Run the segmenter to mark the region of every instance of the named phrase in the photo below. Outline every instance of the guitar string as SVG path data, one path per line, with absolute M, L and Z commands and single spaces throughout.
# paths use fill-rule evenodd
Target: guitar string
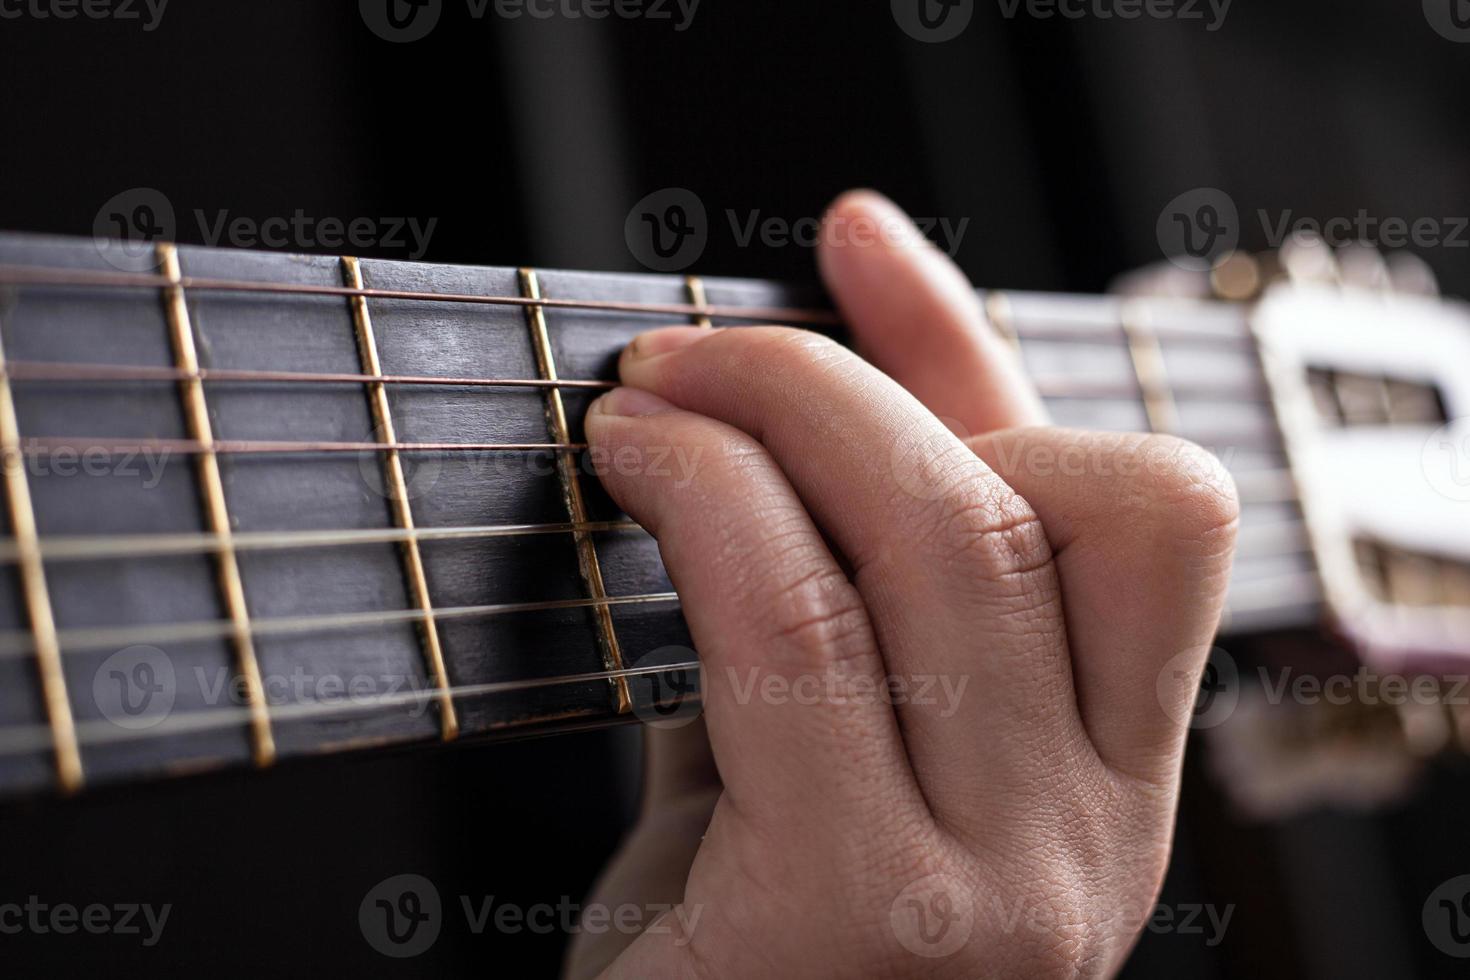
M 514 388 L 612 390 L 618 382 L 589 379 L 536 379 L 401 375 L 380 376 L 345 373 L 201 368 L 194 372 L 172 367 L 136 366 L 65 362 L 11 361 L 0 374 L 18 383 L 103 382 L 172 383 L 195 380 L 206 383 L 273 384 L 324 386 L 343 384 L 382 384 L 392 386 L 490 387 Z M 1060 377 L 1032 376 L 1032 384 L 1043 397 L 1088 400 L 1117 400 L 1132 403 L 1138 391 L 1135 380 L 1072 379 Z M 1269 404 L 1262 385 L 1218 379 L 1214 383 L 1197 381 L 1174 389 L 1175 396 L 1199 398 L 1227 398 L 1238 403 Z
M 346 695 L 341 701 L 299 702 L 269 706 L 273 723 L 308 721 L 353 712 L 405 706 L 434 699 L 443 694 L 459 699 L 604 681 L 613 679 L 680 672 L 698 673 L 703 669 L 697 660 L 672 664 L 637 667 L 520 680 L 420 688 L 374 695 Z M 172 712 L 153 727 L 125 728 L 103 718 L 77 723 L 81 744 L 91 746 L 238 728 L 249 708 L 233 707 Z M 17 725 L 0 727 L 0 756 L 30 752 L 51 744 L 48 725 Z
M 568 522 L 538 524 L 452 525 L 439 527 L 244 531 L 233 534 L 231 539 L 240 551 L 284 550 L 394 543 L 409 541 L 474 540 L 519 536 L 584 532 L 645 531 L 632 521 L 591 521 L 580 524 Z M 149 534 L 56 535 L 40 537 L 43 558 L 52 561 L 74 561 L 139 558 L 212 552 L 218 548 L 220 536 L 205 532 L 160 532 Z M 1235 475 L 1243 506 L 1293 502 L 1288 476 L 1284 471 L 1256 471 Z M 1305 527 L 1300 521 L 1286 520 L 1260 524 L 1252 523 L 1242 530 L 1241 553 L 1251 550 L 1242 545 L 1257 526 L 1269 529 L 1258 536 L 1295 533 Z M 13 541 L 0 540 L 0 563 L 17 561 L 19 551 Z
M 841 320 L 830 310 L 771 307 L 646 303 L 555 298 L 530 299 L 526 297 L 451 293 L 227 279 L 185 276 L 175 282 L 163 276 L 142 273 L 77 271 L 36 266 L 0 265 L 0 285 L 29 286 L 65 286 L 159 290 L 170 287 L 181 288 L 187 293 L 210 292 L 246 293 L 439 302 L 444 303 L 587 310 L 610 312 L 657 314 L 682 319 L 698 316 L 744 320 L 838 326 Z
M 434 699 L 445 693 L 457 699 L 597 682 L 611 679 L 681 672 L 702 673 L 702 666 L 697 660 L 678 663 L 511 681 L 424 688 L 364 696 L 348 696 L 349 700 L 326 702 L 300 702 L 269 706 L 273 723 L 311 720 L 353 712 L 395 707 Z M 237 729 L 248 716 L 248 707 L 233 707 L 172 713 L 155 727 L 130 729 L 100 718 L 77 723 L 81 744 L 91 746 L 126 741 L 168 738 L 177 735 Z M 1321 597 L 1315 576 L 1290 576 L 1264 583 L 1253 606 L 1230 608 L 1233 615 L 1252 612 L 1309 609 Z M 47 750 L 51 744 L 51 731 L 47 725 L 0 726 L 0 756 Z M 691 693 L 682 691 L 680 703 Z
M 429 701 L 445 694 L 458 699 L 537 689 L 545 689 L 619 678 L 682 672 L 702 673 L 702 666 L 697 660 L 678 663 L 511 681 L 414 689 L 400 692 L 355 696 L 332 702 L 299 702 L 269 706 L 273 723 L 304 721 L 356 711 L 367 711 Z M 100 718 L 77 724 L 82 745 L 93 746 L 112 742 L 171 737 L 175 735 L 238 728 L 248 713 L 247 707 L 174 712 L 156 726 L 131 730 Z M 1312 609 L 1322 594 L 1315 576 L 1285 576 L 1257 588 L 1255 603 L 1232 605 L 1231 614 Z M 50 728 L 44 725 L 0 727 L 0 755 L 46 750 L 50 745 Z M 682 692 L 679 704 L 692 692 Z
M 532 299 L 521 296 L 448 293 L 196 277 L 186 276 L 176 282 L 153 274 L 59 269 L 40 266 L 0 265 L 0 285 L 43 287 L 124 288 L 160 290 L 174 285 L 188 292 L 206 292 L 296 295 L 490 305 L 664 315 L 681 320 L 702 317 L 776 323 L 841 326 L 839 315 L 827 309 L 651 303 L 552 298 Z M 1117 322 L 1081 327 L 1072 324 L 1041 321 L 1017 326 L 1020 338 L 1061 339 L 1111 343 L 1124 335 Z M 1161 320 L 1154 330 L 1158 337 L 1175 341 L 1250 348 L 1253 342 L 1247 329 L 1234 332 L 1194 329 L 1171 320 Z M 1204 301 L 1160 298 L 1154 302 L 1182 309 L 1217 309 L 1217 305 Z

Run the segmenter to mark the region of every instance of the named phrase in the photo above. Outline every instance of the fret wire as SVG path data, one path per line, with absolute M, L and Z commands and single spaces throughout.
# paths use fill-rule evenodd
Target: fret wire
M 546 299 L 539 304 L 525 297 L 496 296 L 328 286 L 322 285 L 184 277 L 177 284 L 185 290 L 346 297 L 358 296 L 374 299 L 512 306 L 528 309 L 535 307 L 577 309 L 622 313 L 648 313 L 680 318 L 698 315 L 762 322 L 836 326 L 841 324 L 834 312 L 826 310 L 770 307 L 693 307 L 681 304 L 657 304 L 567 299 Z M 107 288 L 166 288 L 174 284 L 167 277 L 142 273 L 79 272 L 41 267 L 0 265 L 0 285 L 33 286 L 73 286 Z
M 1004 291 L 992 290 L 985 294 L 983 305 L 985 315 L 992 327 L 1011 347 L 1016 353 L 1018 357 L 1022 354 L 1019 337 L 1016 328 L 1009 296 Z
M 578 674 L 454 686 L 443 692 L 431 688 L 418 691 L 408 690 L 353 697 L 349 700 L 298 703 L 275 706 L 274 711 L 282 721 L 301 721 L 356 712 L 416 704 L 443 694 L 456 698 L 468 698 L 624 678 L 678 672 L 700 672 L 703 668 L 697 660 L 664 665 L 630 667 L 615 672 L 605 670 Z M 103 720 L 84 721 L 79 727 L 86 745 L 109 744 L 212 731 L 238 725 L 237 716 L 246 709 L 231 708 L 173 712 L 159 724 L 150 728 L 127 729 Z M 47 744 L 44 738 L 38 740 L 30 726 L 0 727 L 0 756 L 35 750 Z
M 260 667 L 256 655 L 241 573 L 231 539 L 233 531 L 203 385 L 197 379 L 180 382 L 180 394 L 191 434 L 200 447 L 196 466 L 209 529 L 220 538 L 215 554 L 219 587 L 231 626 L 230 638 L 234 646 L 250 720 L 252 754 L 257 766 L 267 766 L 275 760 L 276 751 Z M 200 366 L 184 290 L 177 248 L 171 244 L 160 244 L 156 252 L 165 281 L 164 303 L 177 366 L 182 371 L 197 372 Z
M 582 379 L 559 379 L 467 378 L 409 375 L 384 375 L 200 368 L 196 373 L 169 367 L 50 362 L 11 362 L 6 368 L 9 377 L 18 382 L 139 381 L 171 382 L 197 380 L 207 383 L 370 384 L 406 386 L 545 388 L 551 387 L 608 390 L 616 386 L 613 382 Z
M 701 277 L 689 274 L 685 279 L 685 287 L 691 303 L 695 308 L 704 309 L 708 307 L 707 296 L 704 283 Z M 694 325 L 706 328 L 713 328 L 712 318 L 706 313 L 697 313 L 693 315 Z
M 575 457 L 569 452 L 559 452 L 558 469 L 565 503 L 572 524 L 585 524 L 588 518 Z M 580 575 L 590 597 L 595 600 L 605 598 L 606 591 L 594 540 L 590 534 L 578 530 L 574 535 Z M 540 375 L 549 380 L 556 380 L 557 372 L 543 305 L 527 306 L 527 318 Z M 593 607 L 604 665 L 610 671 L 620 670 L 625 666 L 609 606 L 600 604 Z M 550 388 L 545 391 L 547 420 L 552 438 L 562 444 L 570 443 L 570 432 L 560 389 Z M 528 299 L 539 300 L 543 298 L 538 276 L 534 270 L 522 267 L 518 272 L 522 291 Z M 614 682 L 618 714 L 632 710 L 631 694 L 626 678 L 618 677 Z
M 629 521 L 591 521 L 581 525 L 567 523 L 404 528 L 237 532 L 230 537 L 237 552 L 378 544 L 395 544 L 410 541 L 478 540 L 506 537 L 571 533 L 580 529 L 591 533 L 626 531 L 647 533 L 639 524 Z M 192 553 L 214 553 L 222 537 L 207 532 L 82 536 L 51 536 L 38 539 L 42 557 L 51 561 L 70 561 L 123 558 L 139 558 Z M 0 540 L 0 562 L 19 562 L 20 548 L 12 541 Z
M 450 686 L 440 633 L 434 616 L 425 569 L 417 538 L 410 535 L 402 541 L 400 552 L 413 603 L 425 614 L 417 626 L 428 671 L 439 690 L 446 691 Z M 389 449 L 383 456 L 383 469 L 395 525 L 410 533 L 415 526 L 404 469 L 399 451 Z M 370 376 L 381 377 L 383 372 L 367 299 L 361 295 L 349 299 L 362 367 Z M 367 385 L 368 398 L 381 441 L 390 445 L 398 442 L 386 389 L 380 380 Z M 458 736 L 459 724 L 453 699 L 446 693 L 438 701 L 442 739 L 449 742 Z M 364 286 L 359 260 L 345 255 L 340 261 L 346 285 L 360 289 Z
M 1120 310 L 1120 323 L 1126 338 L 1130 358 L 1151 430 L 1156 433 L 1179 434 L 1181 427 L 1179 412 L 1169 385 L 1161 347 L 1147 319 L 1148 315 L 1141 303 L 1130 301 L 1124 303 Z
M 77 628 L 57 631 L 61 645 L 66 650 L 95 650 L 139 644 L 181 643 L 230 637 L 234 625 L 228 619 L 196 622 Z M 256 619 L 251 622 L 254 634 L 264 636 L 342 632 L 377 626 L 388 626 L 419 622 L 424 613 L 420 609 L 397 609 Z M 434 614 L 439 621 L 492 617 L 528 612 L 679 602 L 677 592 L 595 597 L 591 597 L 454 607 L 435 607 Z M 26 631 L 0 632 L 0 656 L 24 656 L 34 651 L 33 641 Z
M 47 584 L 26 465 L 19 451 L 20 439 L 18 416 L 10 383 L 3 373 L 6 355 L 0 342 L 0 458 L 4 468 L 4 481 L 21 586 L 37 667 L 59 787 L 65 793 L 77 792 L 84 782 L 84 770 L 62 662 L 57 628 Z

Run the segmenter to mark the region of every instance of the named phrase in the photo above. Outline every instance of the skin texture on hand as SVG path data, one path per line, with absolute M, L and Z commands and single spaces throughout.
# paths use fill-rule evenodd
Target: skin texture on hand
M 1151 910 L 1167 864 L 1187 719 L 1223 601 L 1238 513 L 1231 480 L 1211 455 L 1177 439 L 1051 429 L 1011 350 L 992 333 L 965 278 L 880 195 L 854 191 L 833 204 L 819 258 L 822 273 L 864 356 L 812 334 L 783 328 L 666 328 L 637 337 L 619 363 L 624 386 L 598 400 L 586 419 L 588 442 L 611 457 L 679 449 L 701 462 L 692 480 L 652 467 L 620 467 L 602 477 L 613 498 L 656 537 L 703 663 L 703 719 L 679 730 L 649 730 L 643 815 L 590 900 L 602 906 L 678 907 L 639 936 L 613 930 L 580 934 L 567 966 L 570 976 L 1073 977 L 1116 973 Z

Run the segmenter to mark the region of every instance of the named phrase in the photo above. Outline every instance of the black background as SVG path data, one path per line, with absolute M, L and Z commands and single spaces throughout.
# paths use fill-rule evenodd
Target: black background
M 978 284 L 1097 292 L 1119 273 L 1161 259 L 1154 225 L 1167 201 L 1196 186 L 1220 187 L 1237 203 L 1246 248 L 1267 245 L 1257 213 L 1450 219 L 1470 209 L 1465 92 L 1470 89 L 1470 49 L 1433 32 L 1417 2 L 1235 1 L 1218 31 L 1204 21 L 1004 18 L 997 3 L 979 3 L 968 31 L 948 44 L 920 44 L 898 30 L 886 3 L 704 0 L 687 31 L 668 21 L 475 20 L 454 0 L 426 40 L 390 45 L 367 30 L 355 4 L 268 0 L 234 4 L 173 1 L 152 33 L 138 21 L 0 18 L 0 228 L 89 235 L 102 204 L 129 187 L 157 187 L 173 202 L 180 241 L 203 242 L 195 215 L 437 218 L 427 260 L 636 270 L 622 227 L 633 202 L 668 185 L 695 190 L 712 216 L 700 272 L 810 279 L 809 249 L 739 244 L 724 215 L 811 218 L 845 186 L 877 186 L 918 215 L 970 220 L 957 257 Z M 232 975 L 554 973 L 566 936 L 468 932 L 457 896 L 528 904 L 580 899 L 619 835 L 636 799 L 636 732 L 625 731 L 216 777 L 0 810 L 0 901 L 173 903 L 163 942 L 149 950 L 121 937 L 0 936 L 8 976 L 90 971 Z M 1207 949 L 1201 936 L 1145 936 L 1130 976 L 1452 976 L 1457 965 L 1430 947 L 1417 921 L 1423 896 L 1442 879 L 1470 871 L 1470 849 L 1454 832 L 1465 796 L 1462 766 L 1442 765 L 1410 803 L 1370 818 L 1325 813 L 1266 827 L 1234 823 L 1196 762 L 1187 777 L 1184 824 L 1165 900 L 1239 905 L 1224 943 Z M 432 952 L 412 961 L 384 960 L 361 940 L 356 905 L 376 881 L 406 871 L 427 875 L 444 895 L 450 922 Z M 1422 250 L 1450 293 L 1470 292 L 1464 246 Z

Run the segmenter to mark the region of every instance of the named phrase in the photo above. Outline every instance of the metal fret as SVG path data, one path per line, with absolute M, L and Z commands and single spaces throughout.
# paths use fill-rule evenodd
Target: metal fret
M 273 763 L 276 752 L 262 676 L 253 641 L 241 574 L 232 539 L 232 529 L 218 458 L 213 451 L 214 439 L 203 385 L 197 378 L 180 382 L 180 391 L 190 436 L 203 448 L 197 457 L 198 477 L 209 530 L 220 539 L 215 551 L 220 589 L 231 627 L 231 634 L 249 713 L 252 755 L 257 765 L 264 766 Z M 160 268 L 169 285 L 164 289 L 165 305 L 177 369 L 197 374 L 200 366 L 185 296 L 177 248 L 171 244 L 159 244 L 157 251 Z
M 1006 293 L 997 290 L 988 292 L 984 299 L 984 313 L 992 327 L 1019 355 L 1021 351 L 1019 336 L 1015 328 L 1012 308 L 1009 297 Z
M 11 384 L 4 372 L 5 354 L 0 343 L 0 460 L 3 464 L 7 500 L 22 591 L 36 657 L 43 701 L 47 714 L 59 785 L 63 792 L 71 793 L 81 789 L 84 777 L 75 724 L 63 673 L 58 635 L 46 579 Z
M 442 739 L 449 741 L 459 735 L 459 724 L 439 632 L 430 595 L 419 542 L 411 533 L 415 527 L 402 460 L 396 448 L 384 453 L 383 468 L 395 525 L 411 534 L 402 541 L 401 554 L 413 604 L 424 614 L 418 626 L 427 668 L 438 692 Z M 364 373 L 377 377 L 384 376 L 366 296 L 354 293 L 350 300 L 361 363 Z M 380 440 L 390 446 L 398 443 L 385 384 L 377 380 L 366 385 L 371 409 Z M 346 285 L 357 290 L 365 289 L 358 258 L 345 256 L 341 260 Z
M 702 309 L 708 307 L 707 296 L 703 281 L 699 276 L 690 275 L 685 278 L 686 289 L 692 305 Z M 712 328 L 713 324 L 710 316 L 704 312 L 693 316 L 694 325 L 706 328 Z
M 1158 339 L 1148 323 L 1147 314 L 1140 303 L 1124 303 L 1120 313 L 1121 325 L 1126 337 L 1130 358 L 1143 400 L 1145 411 L 1151 430 L 1157 433 L 1176 434 L 1180 431 L 1180 420 L 1173 394 L 1168 382 L 1164 359 Z
M 593 607 L 605 667 L 609 671 L 623 671 L 623 659 L 609 606 L 604 601 L 606 592 L 595 544 L 591 534 L 584 530 L 574 532 L 580 573 L 589 595 L 598 604 Z M 564 497 L 572 524 L 587 524 L 586 504 L 581 489 L 576 456 L 571 450 L 558 450 L 558 467 Z M 543 306 L 538 304 L 527 306 L 527 318 L 540 374 L 545 380 L 556 380 L 557 373 Z M 552 440 L 561 444 L 570 444 L 569 429 L 561 390 L 549 387 L 546 391 L 546 411 Z M 524 297 L 540 301 L 542 297 L 538 276 L 533 269 L 521 268 L 518 273 Z M 626 676 L 619 672 L 613 677 L 619 715 L 631 711 L 631 695 Z

